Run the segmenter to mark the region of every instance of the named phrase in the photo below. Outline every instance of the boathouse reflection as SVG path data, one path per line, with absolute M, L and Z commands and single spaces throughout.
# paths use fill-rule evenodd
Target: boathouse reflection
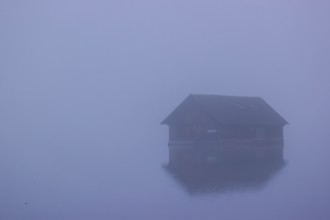
M 234 193 L 248 191 L 253 191 L 261 189 L 267 185 L 275 175 L 281 171 L 286 166 L 286 162 L 282 160 L 272 160 L 268 161 L 262 160 L 227 161 L 217 162 L 210 159 L 209 163 L 184 163 L 172 165 L 169 164 L 163 167 L 178 183 L 180 183 L 187 192 L 192 195 L 207 194 L 230 193 Z

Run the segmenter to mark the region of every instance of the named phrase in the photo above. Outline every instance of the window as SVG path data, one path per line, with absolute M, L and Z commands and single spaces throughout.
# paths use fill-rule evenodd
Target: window
M 207 132 L 208 134 L 212 134 L 217 132 L 217 130 L 215 129 L 208 129 Z

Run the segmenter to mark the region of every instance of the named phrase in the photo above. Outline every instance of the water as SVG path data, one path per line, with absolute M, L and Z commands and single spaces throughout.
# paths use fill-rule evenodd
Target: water
M 7 113 L 8 118 L 3 121 L 1 156 L 0 214 L 2 219 L 164 219 L 299 219 L 327 219 L 330 213 L 328 206 L 330 198 L 329 185 L 330 175 L 327 171 L 328 159 L 328 143 L 321 132 L 308 135 L 298 135 L 294 125 L 289 125 L 285 130 L 285 163 L 274 168 L 256 167 L 247 171 L 234 169 L 230 170 L 237 176 L 225 175 L 202 175 L 193 179 L 173 174 L 161 165 L 167 162 L 167 131 L 158 124 L 153 125 L 153 129 L 136 130 L 134 136 L 127 130 L 120 130 L 116 133 L 109 133 L 114 129 L 110 126 L 108 131 L 104 125 L 100 128 L 95 128 L 102 120 L 90 120 L 85 127 L 73 125 L 47 118 L 51 126 L 38 127 L 38 123 L 27 125 L 38 117 L 31 119 L 14 127 L 11 122 L 15 115 L 12 111 Z M 132 125 L 131 129 L 139 127 Z M 148 131 L 155 136 L 149 136 Z M 312 129 L 306 126 L 307 130 Z

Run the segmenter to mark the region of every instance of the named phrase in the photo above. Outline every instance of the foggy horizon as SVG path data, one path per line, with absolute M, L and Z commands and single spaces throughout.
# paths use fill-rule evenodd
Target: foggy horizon
M 260 1 L 217 1 L 213 0 L 141 1 L 70 0 L 44 1 L 1 0 L 0 5 L 0 170 L 1 180 L 0 219 L 12 220 L 31 219 L 217 219 L 328 219 L 330 215 L 328 205 L 330 198 L 328 165 L 330 152 L 329 127 L 330 61 L 330 3 L 326 1 Z M 241 187 L 248 190 L 220 190 L 216 193 L 190 195 L 180 182 L 164 170 L 161 165 L 168 162 L 168 127 L 159 124 L 188 94 L 207 94 L 261 97 L 290 123 L 284 127 L 284 154 L 285 166 L 268 177 L 262 187 Z

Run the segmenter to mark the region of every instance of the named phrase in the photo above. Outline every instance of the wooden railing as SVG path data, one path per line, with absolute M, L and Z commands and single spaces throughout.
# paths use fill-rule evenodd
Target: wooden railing
M 278 144 L 283 144 L 283 138 L 277 138 L 259 139 L 256 138 L 252 139 L 234 139 L 214 140 L 171 140 L 168 145 L 202 145 L 200 144 L 207 145 L 216 145 L 221 146 L 240 145 L 259 145 Z

